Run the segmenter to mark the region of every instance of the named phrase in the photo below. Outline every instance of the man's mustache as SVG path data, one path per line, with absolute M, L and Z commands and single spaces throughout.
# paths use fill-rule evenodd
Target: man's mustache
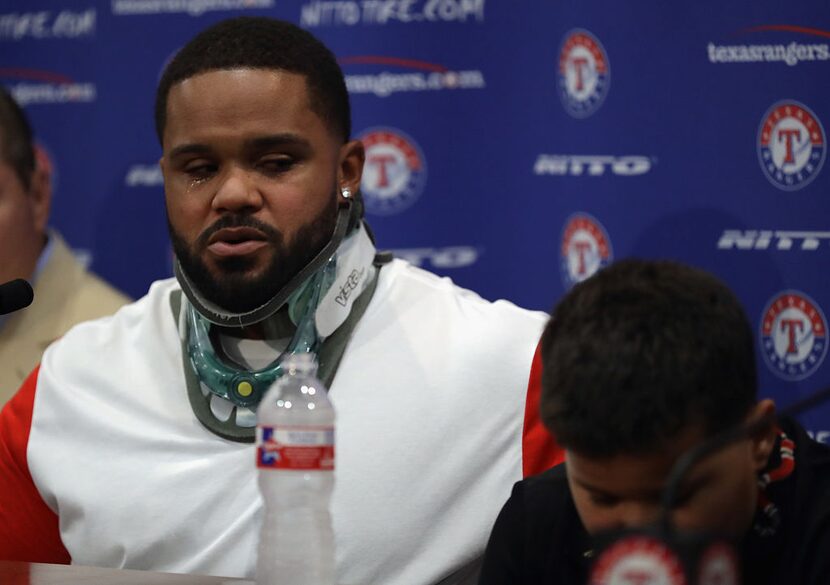
M 278 244 L 282 243 L 283 237 L 282 233 L 274 227 L 264 223 L 249 215 L 225 215 L 220 218 L 200 234 L 197 239 L 196 244 L 196 249 L 203 249 L 207 247 L 209 240 L 213 234 L 222 229 L 240 227 L 249 227 L 262 232 L 268 240 Z

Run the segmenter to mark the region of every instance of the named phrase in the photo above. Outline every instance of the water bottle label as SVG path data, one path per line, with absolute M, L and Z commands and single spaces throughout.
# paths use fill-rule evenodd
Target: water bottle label
M 273 427 L 262 426 L 258 428 L 257 467 L 262 468 L 294 470 L 334 470 L 334 428 L 325 426 L 315 427 L 293 427 L 289 426 Z

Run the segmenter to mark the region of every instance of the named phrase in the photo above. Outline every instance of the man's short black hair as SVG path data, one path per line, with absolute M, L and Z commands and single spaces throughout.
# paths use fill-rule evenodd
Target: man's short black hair
M 707 272 L 670 261 L 623 260 L 611 265 L 575 287 L 557 304 L 544 332 L 541 343 L 543 365 L 541 411 L 543 421 L 564 448 L 591 457 L 645 454 L 656 450 L 688 428 L 698 426 L 709 436 L 744 420 L 756 400 L 757 380 L 752 329 L 737 298 L 724 284 Z
M 342 72 L 332 52 L 310 33 L 288 22 L 264 17 L 239 17 L 219 22 L 201 32 L 182 48 L 166 67 L 158 86 L 155 107 L 155 122 L 158 139 L 162 142 L 166 121 L 168 96 L 172 85 L 199 74 L 211 71 L 240 68 L 280 70 L 303 75 L 307 82 L 311 109 L 319 115 L 333 132 L 347 142 L 351 133 L 349 97 Z
M 7 90 L 0 85 L 0 159 L 13 168 L 26 191 L 30 188 L 33 173 L 35 169 L 35 154 L 33 144 L 33 133 L 30 125 L 22 109 Z

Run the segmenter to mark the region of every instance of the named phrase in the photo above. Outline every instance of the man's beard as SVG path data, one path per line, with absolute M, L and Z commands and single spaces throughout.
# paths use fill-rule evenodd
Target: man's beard
M 252 311 L 268 302 L 304 267 L 317 255 L 329 241 L 334 231 L 337 216 L 336 210 L 329 206 L 323 210 L 317 218 L 300 228 L 290 246 L 286 247 L 283 234 L 278 230 L 246 214 L 225 215 L 200 234 L 195 243 L 191 246 L 173 229 L 168 216 L 168 227 L 175 255 L 188 278 L 202 296 L 209 301 L 230 312 L 241 313 Z M 232 257 L 214 260 L 219 274 L 213 274 L 201 257 L 212 234 L 225 227 L 253 227 L 265 234 L 273 255 L 270 263 L 256 275 L 245 274 L 256 265 L 255 257 Z

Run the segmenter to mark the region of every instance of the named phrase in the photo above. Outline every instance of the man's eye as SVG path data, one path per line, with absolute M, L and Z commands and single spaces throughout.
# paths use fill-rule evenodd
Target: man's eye
M 205 162 L 196 162 L 185 165 L 184 172 L 193 177 L 200 178 L 204 178 L 212 175 L 216 173 L 218 167 L 214 164 Z
M 282 156 L 280 157 L 271 157 L 260 159 L 257 163 L 257 169 L 263 172 L 271 174 L 281 173 L 290 169 L 295 163 L 295 159 L 290 157 Z

